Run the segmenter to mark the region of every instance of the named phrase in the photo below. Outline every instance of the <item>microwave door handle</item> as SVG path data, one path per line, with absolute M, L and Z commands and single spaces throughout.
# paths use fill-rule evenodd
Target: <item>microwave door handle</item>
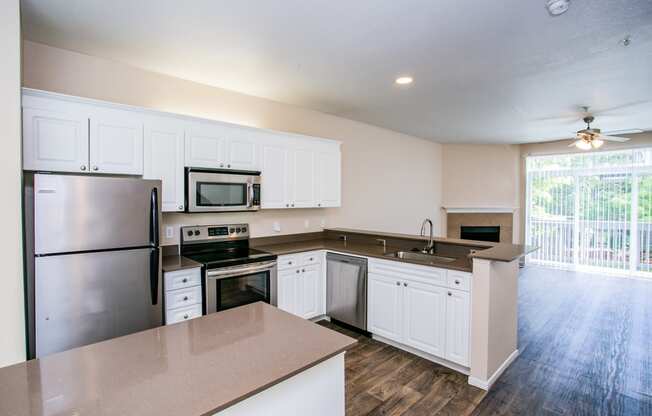
M 253 190 L 253 184 L 248 182 L 247 185 L 247 208 L 252 208 L 253 206 L 254 193 Z

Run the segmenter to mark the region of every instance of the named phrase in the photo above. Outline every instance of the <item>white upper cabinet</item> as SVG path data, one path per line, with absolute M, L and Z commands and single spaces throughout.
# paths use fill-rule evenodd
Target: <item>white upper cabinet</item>
M 289 208 L 289 194 L 288 190 L 289 170 L 289 149 L 281 142 L 277 144 L 271 141 L 263 143 L 261 147 L 262 159 L 261 198 L 261 206 L 263 209 L 284 208 Z
M 159 117 L 149 117 L 145 120 L 144 133 L 144 166 L 143 179 L 158 179 L 162 181 L 162 211 L 167 212 L 184 210 L 184 123 L 178 120 Z
M 259 156 L 259 142 L 253 132 L 244 130 L 236 131 L 234 131 L 227 141 L 227 156 L 226 160 L 228 168 L 240 170 L 256 171 L 260 169 Z
M 261 171 L 261 204 L 263 209 L 341 207 L 341 163 L 340 144 L 335 141 L 241 126 L 215 121 L 198 119 L 76 97 L 27 89 L 23 89 L 23 166 L 24 170 L 85 173 L 141 175 L 146 178 L 162 179 L 163 185 L 163 211 L 184 211 L 184 167 Z
M 68 172 L 87 172 L 89 168 L 88 163 L 89 144 L 88 139 L 88 116 L 74 111 L 70 113 L 45 109 L 31 108 L 25 107 L 23 111 L 23 167 L 27 170 L 34 170 Z M 62 106 L 62 110 L 67 106 Z
M 185 144 L 185 166 L 214 169 L 230 169 L 255 171 L 260 169 L 259 162 L 259 143 L 254 130 L 228 126 L 217 123 L 206 123 L 190 122 L 187 126 Z
M 90 165 L 93 173 L 121 174 L 143 175 L 143 117 L 128 111 L 101 110 L 92 112 L 90 119 Z
M 316 206 L 315 173 L 315 151 L 303 148 L 299 148 L 292 151 L 291 164 L 291 174 L 289 179 L 290 197 L 290 206 L 294 208 L 307 208 Z
M 192 122 L 187 124 L 185 139 L 185 165 L 192 167 L 216 169 L 227 167 L 226 159 L 225 155 L 226 151 L 226 132 L 215 124 L 207 123 Z
M 341 205 L 340 166 L 339 144 L 325 143 L 321 141 L 293 137 L 285 140 L 271 136 L 261 144 L 262 172 L 262 209 L 279 208 L 297 208 L 336 207 Z
M 341 207 L 341 154 L 338 148 L 330 151 L 320 151 L 316 153 L 316 181 L 315 179 L 317 194 L 317 207 Z

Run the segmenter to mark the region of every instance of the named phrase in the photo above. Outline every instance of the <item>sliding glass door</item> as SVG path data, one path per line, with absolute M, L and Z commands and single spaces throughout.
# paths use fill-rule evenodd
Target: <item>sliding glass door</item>
M 636 150 L 533 157 L 527 159 L 527 184 L 526 242 L 540 248 L 527 259 L 537 263 L 570 268 L 638 273 L 652 272 L 652 152 L 649 148 Z

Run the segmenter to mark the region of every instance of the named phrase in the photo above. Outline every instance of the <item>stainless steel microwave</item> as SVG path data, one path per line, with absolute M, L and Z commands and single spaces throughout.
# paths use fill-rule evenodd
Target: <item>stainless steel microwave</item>
M 260 172 L 254 171 L 216 170 L 193 168 L 186 168 L 186 205 L 189 212 L 223 212 L 246 211 L 255 211 L 260 209 L 261 181 Z

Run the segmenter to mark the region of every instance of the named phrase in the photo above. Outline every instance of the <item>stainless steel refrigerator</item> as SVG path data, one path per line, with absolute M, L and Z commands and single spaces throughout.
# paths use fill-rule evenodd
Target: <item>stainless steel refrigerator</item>
M 36 173 L 25 176 L 25 228 L 28 353 L 30 358 L 42 356 L 159 326 L 163 319 L 159 237 L 160 233 L 160 181 L 121 177 L 86 176 Z

